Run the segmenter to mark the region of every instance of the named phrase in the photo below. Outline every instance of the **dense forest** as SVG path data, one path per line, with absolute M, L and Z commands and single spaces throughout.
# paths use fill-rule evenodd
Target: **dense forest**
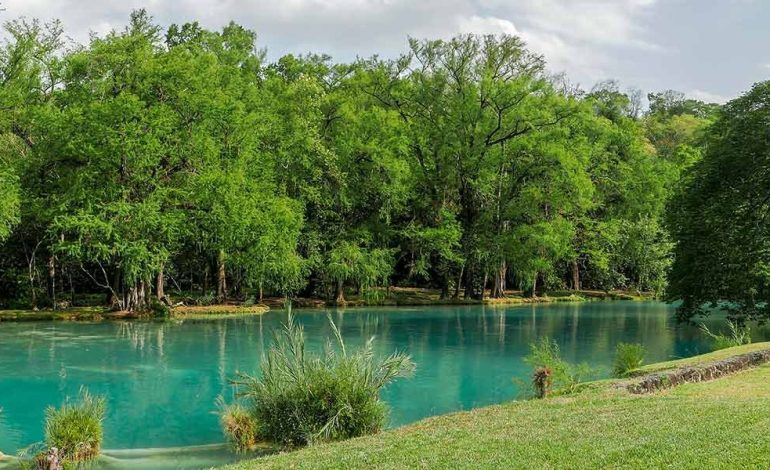
M 718 119 L 719 106 L 688 99 L 673 90 L 649 94 L 646 106 L 639 91 L 626 91 L 610 80 L 585 91 L 548 72 L 544 58 L 529 51 L 518 37 L 462 35 L 448 40 L 409 40 L 402 56 L 390 60 L 374 57 L 341 64 L 324 55 L 284 56 L 271 63 L 256 42 L 257 34 L 233 23 L 216 32 L 192 23 L 160 28 L 145 11 L 136 11 L 123 30 L 92 38 L 87 46 L 68 43 L 62 25 L 15 19 L 5 25 L 10 38 L 0 53 L 0 306 L 63 306 L 88 293 L 119 309 L 137 310 L 185 292 L 220 300 L 270 296 L 315 296 L 343 303 L 347 294 L 384 295 L 388 286 L 418 286 L 439 289 L 444 297 L 501 297 L 510 289 L 535 295 L 544 289 L 622 289 L 664 292 L 674 247 L 665 216 L 666 207 L 684 179 L 685 171 L 701 159 L 705 131 Z

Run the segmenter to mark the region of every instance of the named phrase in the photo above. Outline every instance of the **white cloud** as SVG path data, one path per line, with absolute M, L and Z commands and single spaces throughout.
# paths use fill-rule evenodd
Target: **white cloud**
M 459 32 L 463 34 L 471 33 L 482 34 L 497 34 L 520 35 L 513 23 L 511 21 L 494 17 L 483 17 L 475 15 L 467 18 L 460 17 L 459 22 Z
M 218 28 L 232 20 L 257 31 L 259 44 L 267 47 L 270 58 L 286 53 L 327 52 L 341 60 L 374 54 L 392 57 L 406 50 L 407 36 L 422 38 L 446 38 L 459 33 L 514 34 L 521 36 L 533 51 L 543 54 L 554 72 L 567 72 L 571 79 L 590 86 L 598 80 L 617 77 L 613 73 L 618 51 L 651 52 L 658 47 L 650 41 L 641 21 L 656 4 L 656 0 L 283 0 L 126 0 L 122 1 L 86 0 L 4 0 L 5 17 L 24 15 L 44 19 L 61 18 L 70 37 L 79 42 L 86 42 L 90 31 L 103 33 L 111 27 L 123 28 L 131 10 L 144 7 L 163 25 L 198 20 L 207 28 Z
M 694 89 L 686 93 L 688 97 L 708 103 L 714 103 L 723 104 L 730 100 L 730 97 L 698 89 Z

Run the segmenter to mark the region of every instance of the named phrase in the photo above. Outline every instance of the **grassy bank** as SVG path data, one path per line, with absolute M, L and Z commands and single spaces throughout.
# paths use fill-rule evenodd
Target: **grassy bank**
M 151 314 L 144 315 L 125 311 L 114 311 L 101 307 L 76 307 L 60 310 L 0 310 L 0 322 L 13 321 L 17 322 L 32 321 L 91 321 L 114 320 L 126 320 L 144 318 L 151 318 Z M 247 306 L 226 304 L 228 305 L 194 306 L 180 306 L 170 309 L 171 317 L 183 319 L 217 318 L 249 314 L 250 315 L 266 313 L 270 309 L 265 305 L 255 305 Z
M 268 468 L 570 468 L 767 468 L 770 445 L 767 435 L 770 423 L 770 364 L 712 381 L 685 385 L 648 395 L 634 395 L 617 386 L 619 381 L 609 380 L 590 384 L 580 393 L 570 396 L 515 402 L 432 418 L 381 434 L 243 462 L 226 468 L 233 470 Z M 722 351 L 684 360 L 647 366 L 646 371 L 657 371 L 674 367 L 700 365 L 747 352 L 770 348 L 770 343 L 760 343 Z

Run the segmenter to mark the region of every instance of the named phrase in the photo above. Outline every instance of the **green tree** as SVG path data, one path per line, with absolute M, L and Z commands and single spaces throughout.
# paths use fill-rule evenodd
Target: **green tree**
M 770 207 L 766 189 L 770 186 L 770 143 L 766 137 L 766 129 L 770 113 L 770 82 L 762 82 L 740 97 L 725 105 L 707 134 L 705 152 L 701 161 L 695 164 L 687 174 L 685 184 L 671 205 L 669 223 L 675 243 L 675 259 L 671 275 L 668 295 L 670 300 L 682 300 L 678 318 L 685 320 L 707 313 L 707 307 L 721 307 L 739 320 L 766 319 L 770 316 L 770 275 L 767 262 L 770 245 L 767 217 Z

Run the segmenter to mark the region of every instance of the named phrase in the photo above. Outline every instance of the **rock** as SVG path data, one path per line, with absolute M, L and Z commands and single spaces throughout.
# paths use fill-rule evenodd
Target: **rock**
M 640 381 L 628 385 L 627 389 L 632 393 L 641 394 L 654 392 L 663 389 L 670 388 L 685 383 L 694 383 L 716 379 L 748 368 L 770 362 L 770 350 L 764 350 L 740 355 L 723 360 L 699 366 L 685 367 L 671 371 L 650 374 L 642 377 Z

